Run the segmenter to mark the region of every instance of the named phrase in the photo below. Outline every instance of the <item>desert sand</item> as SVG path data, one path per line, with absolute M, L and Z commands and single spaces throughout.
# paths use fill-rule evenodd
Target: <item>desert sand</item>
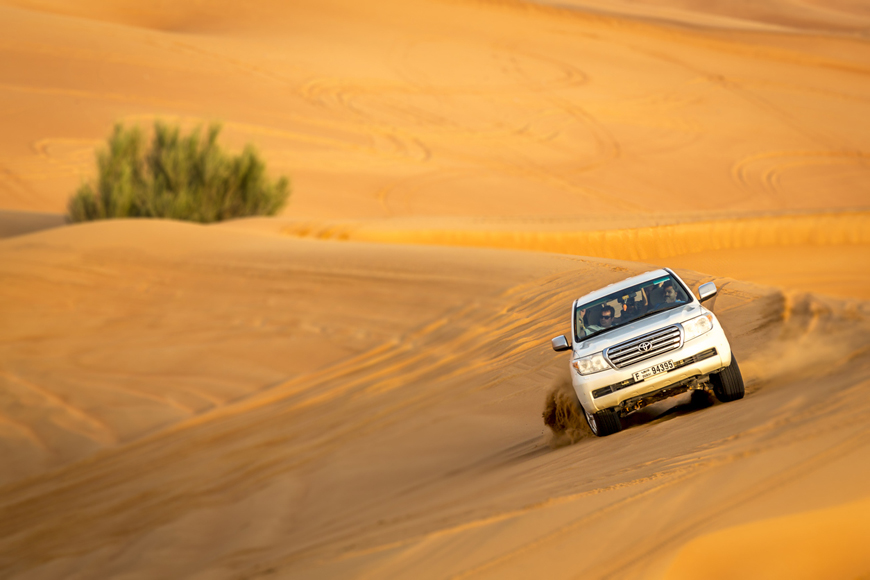
M 860 2 L 644 0 L 348 2 L 176 2 L 1 0 L 0 93 L 4 122 L 0 150 L 0 578 L 855 578 L 870 575 L 870 348 L 870 10 Z M 546 396 L 565 387 L 569 359 L 550 350 L 549 338 L 567 331 L 571 300 L 602 286 L 661 265 L 674 268 L 693 288 L 713 280 L 721 290 L 712 307 L 725 327 L 747 383 L 747 397 L 727 405 L 680 396 L 631 416 L 624 431 L 600 440 L 586 431 L 555 437 L 541 420 Z M 206 225 L 157 220 L 125 220 L 61 226 L 68 196 L 92 174 L 94 153 L 116 122 L 148 124 L 157 118 L 192 127 L 220 119 L 228 147 L 256 144 L 274 173 L 291 176 L 294 194 L 280 216 Z

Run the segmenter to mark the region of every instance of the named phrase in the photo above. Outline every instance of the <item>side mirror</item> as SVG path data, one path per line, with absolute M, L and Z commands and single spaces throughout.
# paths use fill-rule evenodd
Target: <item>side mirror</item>
M 553 350 L 558 351 L 562 351 L 569 350 L 572 348 L 564 335 L 562 335 L 552 339 L 551 342 Z
M 715 284 L 711 281 L 700 286 L 698 290 L 699 297 L 699 301 L 703 302 L 712 298 L 716 295 L 718 291 Z

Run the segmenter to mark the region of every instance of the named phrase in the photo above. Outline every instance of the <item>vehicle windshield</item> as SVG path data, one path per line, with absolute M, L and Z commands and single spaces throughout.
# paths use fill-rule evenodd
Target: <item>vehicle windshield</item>
M 670 275 L 663 276 L 617 291 L 603 298 L 576 307 L 573 315 L 575 342 L 580 342 L 590 337 L 601 334 L 637 320 L 687 303 L 691 300 L 684 286 Z

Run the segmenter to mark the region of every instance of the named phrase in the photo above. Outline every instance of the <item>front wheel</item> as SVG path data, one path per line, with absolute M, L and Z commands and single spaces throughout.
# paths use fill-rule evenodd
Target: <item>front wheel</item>
M 718 373 L 710 376 L 710 378 L 716 398 L 721 402 L 728 402 L 740 399 L 744 397 L 745 391 L 743 379 L 736 359 L 732 352 L 732 360 L 730 365 Z
M 622 427 L 618 413 L 613 409 L 607 409 L 594 413 L 590 413 L 583 409 L 587 422 L 594 435 L 601 437 L 609 435 L 620 431 Z

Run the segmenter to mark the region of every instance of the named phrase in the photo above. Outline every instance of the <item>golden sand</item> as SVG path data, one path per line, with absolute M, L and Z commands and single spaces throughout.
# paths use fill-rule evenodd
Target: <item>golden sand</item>
M 180 2 L 0 0 L 0 370 L 0 578 L 509 578 L 866 577 L 870 572 L 864 552 L 870 467 L 870 306 L 868 202 L 870 198 L 870 51 L 867 9 L 855 2 L 651 0 L 573 0 L 555 5 L 507 0 Z M 591 290 L 658 266 L 674 266 L 693 288 L 712 279 L 721 290 L 713 305 L 748 381 L 745 400 L 703 407 L 684 398 L 663 402 L 631 417 L 624 432 L 598 440 L 578 426 L 571 445 L 553 441 L 540 418 L 548 392 L 563 382 L 568 360 L 549 349 L 549 337 L 567 332 L 570 301 Z M 209 226 L 154 220 L 121 220 L 33 231 L 59 222 L 69 194 L 93 172 L 93 154 L 116 122 L 148 124 L 157 118 L 194 126 L 221 119 L 229 148 L 255 142 L 273 173 L 289 173 L 295 193 L 282 215 Z
M 711 579 L 788 577 L 797 579 L 830 578 L 861 578 L 870 567 L 870 557 L 865 548 L 865 540 L 870 534 L 870 499 L 832 507 L 749 523 L 719 531 L 697 538 L 682 549 L 668 571 L 667 579 L 696 578 L 699 570 L 705 570 L 704 576 Z

